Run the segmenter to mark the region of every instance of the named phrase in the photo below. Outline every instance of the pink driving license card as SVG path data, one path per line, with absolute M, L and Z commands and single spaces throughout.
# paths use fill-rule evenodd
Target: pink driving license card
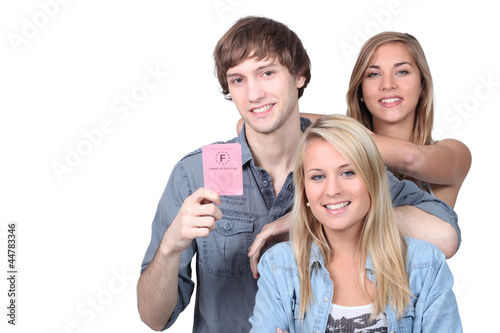
M 221 195 L 243 195 L 243 189 L 242 164 L 241 145 L 238 143 L 232 143 L 228 144 L 219 144 L 207 145 L 202 147 L 203 163 L 204 181 L 205 187 L 214 191 Z

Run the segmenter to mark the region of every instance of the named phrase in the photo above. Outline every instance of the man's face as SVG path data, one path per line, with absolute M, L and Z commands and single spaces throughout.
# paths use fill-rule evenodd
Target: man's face
M 279 60 L 275 59 L 257 60 L 254 58 L 248 58 L 236 66 L 229 69 L 227 73 L 227 77 L 230 95 L 240 114 L 246 123 L 253 131 L 263 134 L 268 134 L 273 132 L 282 126 L 293 112 L 298 112 L 298 89 L 304 85 L 305 77 L 295 77 L 291 75 L 288 69 L 280 64 Z

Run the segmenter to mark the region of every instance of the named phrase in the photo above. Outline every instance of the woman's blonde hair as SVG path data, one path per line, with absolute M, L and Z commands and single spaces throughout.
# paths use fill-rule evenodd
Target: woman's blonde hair
M 309 308 L 310 302 L 314 300 L 310 277 L 310 256 L 312 242 L 316 242 L 327 264 L 333 252 L 329 245 L 322 225 L 315 217 L 306 205 L 308 201 L 305 192 L 305 183 L 303 165 L 305 152 L 312 141 L 323 140 L 333 145 L 338 152 L 353 165 L 354 171 L 362 180 L 369 194 L 371 202 L 361 233 L 359 242 L 360 256 L 360 281 L 363 291 L 368 295 L 364 282 L 366 275 L 365 268 L 367 255 L 369 256 L 375 273 L 376 283 L 376 295 L 373 301 L 373 316 L 384 310 L 389 303 L 400 317 L 409 303 L 411 295 L 406 268 L 407 249 L 405 240 L 400 234 L 396 224 L 385 166 L 374 141 L 366 128 L 352 118 L 338 115 L 333 115 L 318 120 L 305 131 L 300 146 L 299 155 L 294 173 L 295 195 L 290 234 L 290 242 L 299 270 L 301 300 L 299 311 L 301 320 Z
M 371 65 L 377 51 L 380 46 L 391 43 L 400 43 L 404 45 L 415 61 L 420 73 L 421 85 L 421 96 L 417 105 L 415 119 L 410 142 L 420 145 L 429 145 L 432 141 L 433 115 L 434 96 L 432 76 L 423 50 L 417 39 L 411 35 L 406 33 L 392 32 L 382 32 L 372 37 L 365 43 L 361 49 L 351 75 L 347 96 L 347 115 L 357 120 L 369 129 L 373 131 L 372 122 L 372 116 L 365 104 L 361 100 L 362 96 L 362 83 L 364 79 L 367 68 Z M 412 179 L 402 174 L 395 174 L 400 179 Z

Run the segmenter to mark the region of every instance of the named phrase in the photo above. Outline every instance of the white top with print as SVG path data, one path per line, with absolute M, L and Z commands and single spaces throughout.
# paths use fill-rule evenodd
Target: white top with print
M 372 304 L 361 306 L 349 307 L 331 304 L 330 311 L 325 333 L 387 333 L 388 322 L 384 312 L 377 315 L 374 320 L 370 320 L 370 318 L 373 308 Z

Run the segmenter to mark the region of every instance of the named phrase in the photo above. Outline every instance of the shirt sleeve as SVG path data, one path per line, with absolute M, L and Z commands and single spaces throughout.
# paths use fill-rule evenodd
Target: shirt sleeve
M 426 269 L 427 273 L 424 279 L 423 287 L 421 291 L 420 296 L 415 306 L 415 311 L 418 315 L 419 320 L 414 323 L 414 330 L 422 332 L 462 332 L 462 327 L 457 304 L 455 296 L 452 290 L 454 280 L 450 269 L 446 261 L 444 254 L 439 250 L 434 247 L 434 259 L 430 267 Z
M 276 328 L 280 328 L 284 331 L 292 332 L 294 327 L 290 328 L 288 318 L 284 306 L 286 300 L 282 299 L 278 282 L 275 276 L 275 272 L 273 269 L 272 256 L 268 253 L 272 250 L 268 250 L 262 257 L 258 265 L 258 269 L 260 276 L 258 280 L 258 290 L 256 296 L 256 300 L 253 315 L 249 320 L 252 326 L 251 333 L 270 332 L 276 332 Z
M 449 205 L 433 196 L 419 189 L 416 184 L 411 181 L 407 180 L 402 181 L 396 178 L 391 172 L 387 171 L 392 198 L 394 207 L 407 206 L 413 206 L 437 217 L 448 223 L 456 230 L 458 237 L 458 244 L 457 251 L 461 243 L 461 232 L 458 223 L 458 218 L 456 213 Z
M 164 234 L 166 230 L 175 218 L 184 201 L 192 192 L 181 161 L 174 168 L 164 191 L 160 199 L 152 225 L 151 241 L 144 257 L 141 268 L 141 275 L 149 265 L 155 255 Z M 194 283 L 192 280 L 191 260 L 196 252 L 196 242 L 193 241 L 190 247 L 183 251 L 181 256 L 178 279 L 178 301 L 175 309 L 165 328 L 170 327 L 175 321 L 179 315 L 189 304 L 194 288 Z

